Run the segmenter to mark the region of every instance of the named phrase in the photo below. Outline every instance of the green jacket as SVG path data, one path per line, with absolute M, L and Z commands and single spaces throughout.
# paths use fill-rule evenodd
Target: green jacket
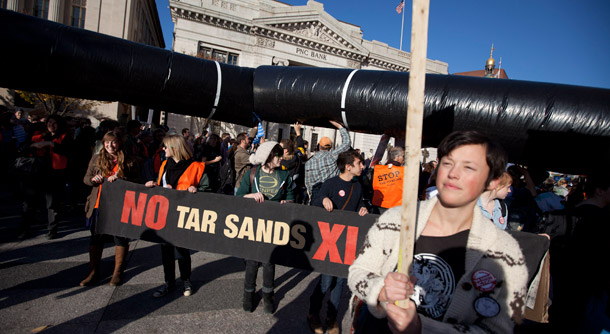
M 276 168 L 275 171 L 277 174 L 280 181 L 280 190 L 271 198 L 264 197 L 266 200 L 275 201 L 280 202 L 278 201 L 285 200 L 294 201 L 294 194 L 292 188 L 292 180 L 290 175 L 290 171 L 285 171 L 280 168 Z M 252 166 L 251 168 L 257 168 L 253 179 L 253 183 L 251 186 L 251 169 L 247 169 L 242 178 L 235 196 L 243 197 L 245 194 L 261 192 L 260 188 L 261 166 Z

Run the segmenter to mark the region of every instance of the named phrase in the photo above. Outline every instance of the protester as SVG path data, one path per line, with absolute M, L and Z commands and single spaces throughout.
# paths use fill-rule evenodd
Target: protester
M 418 199 L 425 199 L 425 190 L 430 183 L 430 180 L 434 171 L 436 167 L 436 161 L 435 160 L 424 163 L 420 172 L 418 188 Z
M 507 229 L 508 217 L 508 211 L 507 206 L 504 200 L 511 190 L 512 179 L 509 173 L 504 172 L 500 177 L 496 187 L 495 188 L 486 190 L 479 198 L 477 202 L 477 205 L 481 210 L 485 218 L 489 219 L 498 227 L 503 230 Z
M 235 153 L 238 147 L 236 139 L 230 139 L 227 148 L 227 157 L 224 162 L 221 166 L 219 172 L 220 186 L 217 192 L 228 195 L 234 195 L 235 193 L 236 180 L 235 163 Z
M 139 169 L 134 162 L 125 157 L 122 147 L 123 141 L 115 132 L 109 132 L 104 135 L 103 140 L 104 146 L 101 151 L 94 155 L 91 159 L 88 166 L 87 171 L 83 179 L 84 184 L 93 187 L 85 205 L 86 216 L 91 235 L 89 243 L 90 271 L 88 275 L 84 280 L 80 282 L 80 286 L 87 286 L 92 284 L 97 277 L 105 240 L 112 237 L 115 245 L 115 265 L 113 274 L 109 284 L 113 286 L 119 285 L 122 281 L 124 265 L 129 245 L 129 239 L 122 237 L 99 234 L 95 234 L 95 228 L 97 223 L 99 203 L 99 199 L 102 189 L 102 184 L 106 181 L 111 183 L 118 179 L 124 179 L 133 182 L 139 182 Z
M 368 333 L 382 333 L 391 331 L 395 333 L 422 333 L 477 332 L 510 333 L 523 316 L 528 275 L 520 246 L 512 236 L 490 223 L 476 206 L 477 200 L 486 189 L 495 189 L 506 164 L 505 153 L 496 143 L 475 131 L 453 132 L 441 142 L 438 148 L 439 163 L 436 183 L 439 194 L 430 200 L 419 202 L 417 222 L 415 229 L 415 243 L 413 268 L 409 279 L 405 274 L 394 272 L 399 258 L 399 236 L 401 228 L 401 207 L 387 210 L 370 229 L 359 255 L 349 269 L 348 284 L 353 294 L 365 303 L 367 309 L 361 311 L 372 316 L 359 318 L 358 331 Z M 393 302 L 409 298 L 406 309 L 399 307 Z
M 124 145 L 124 149 L 127 156 L 136 160 L 139 165 L 143 165 L 147 158 L 148 154 L 147 149 L 143 142 L 139 138 L 141 131 L 142 124 L 137 120 L 131 120 L 127 122 L 126 137 Z
M 46 174 L 43 179 L 42 189 L 45 195 L 47 214 L 48 228 L 47 239 L 53 239 L 57 238 L 58 225 L 57 214 L 60 207 L 61 200 L 65 199 L 66 189 L 68 160 L 68 156 L 72 151 L 72 137 L 67 133 L 65 121 L 63 117 L 56 115 L 51 115 L 46 122 L 47 131 L 42 134 L 33 136 L 31 147 L 37 149 L 37 154 L 45 161 L 46 169 L 45 167 Z
M 333 144 L 329 137 L 321 137 L 319 144 L 320 150 L 307 161 L 305 165 L 305 183 L 311 201 L 313 201 L 319 189 L 324 181 L 339 174 L 336 161 L 339 154 L 348 150 L 351 144 L 350 138 L 347 130 L 340 123 L 333 121 L 328 121 L 339 130 L 342 142 L 337 148 L 332 149 Z
M 564 209 L 563 200 L 562 198 L 553 192 L 554 186 L 554 180 L 549 177 L 543 183 L 540 188 L 540 193 L 534 198 L 538 207 L 541 212 L 550 212 Z
M 607 263 L 607 258 L 610 253 L 610 244 L 607 239 L 610 233 L 610 177 L 607 168 L 588 176 L 585 188 L 588 198 L 578 204 L 570 213 L 576 223 L 573 236 L 569 241 L 567 249 L 557 261 L 555 270 L 557 274 L 554 278 L 554 289 L 556 297 L 551 306 L 551 322 L 558 331 L 574 333 L 603 333 L 610 330 L 610 315 L 608 311 L 608 300 L 610 300 L 610 267 Z M 574 286 L 575 268 L 577 274 L 583 274 L 586 279 L 586 286 Z
M 362 193 L 362 187 L 356 178 L 361 175 L 363 168 L 363 164 L 360 156 L 355 150 L 349 150 L 340 154 L 337 160 L 337 164 L 340 171 L 339 175 L 329 179 L 324 182 L 319 192 L 319 196 L 313 201 L 311 205 L 325 208 L 329 213 L 336 209 L 340 210 L 357 212 L 361 216 L 367 215 L 368 210 L 364 204 Z M 326 313 L 327 334 L 339 334 L 339 325 L 337 321 L 337 313 L 343 289 L 345 282 L 345 278 L 338 277 L 322 274 L 310 298 L 310 305 L 308 317 L 309 326 L 314 333 L 320 334 L 324 333 L 320 317 L 320 312 L 322 308 L 322 304 L 325 294 L 330 290 L 330 295 L 327 306 Z
M 210 183 L 209 191 L 213 192 L 217 192 L 220 186 L 219 172 L 220 170 L 220 162 L 222 159 L 220 137 L 215 134 L 210 134 L 208 138 L 195 155 L 195 160 L 198 161 L 204 162 L 206 165 L 205 173 Z
M 404 170 L 403 166 L 405 153 L 403 147 L 394 147 L 389 151 L 388 160 L 385 165 L 375 165 L 372 175 L 372 188 L 373 190 L 372 203 L 381 214 L 386 209 L 402 204 Z
M 93 152 L 99 152 L 103 147 L 103 137 L 107 132 L 111 131 L 117 134 L 120 134 L 121 137 L 125 137 L 121 133 L 120 127 L 120 123 L 118 121 L 106 119 L 106 120 L 101 121 L 95 132 L 95 144 Z
M 18 147 L 26 141 L 27 137 L 26 129 L 27 125 L 27 118 L 22 117 L 23 115 L 23 110 L 20 109 L 15 112 L 14 116 L 11 120 L 12 127 L 13 133 L 13 137 L 15 138 L 17 147 Z
M 527 169 L 516 165 L 507 167 L 507 171 L 510 175 L 512 179 L 511 184 L 511 190 L 505 201 L 507 205 L 509 215 L 508 220 L 508 230 L 519 230 L 529 232 L 536 232 L 538 221 L 539 208 L 534 199 L 537 193 L 534 183 Z
M 163 141 L 163 148 L 167 159 L 161 165 L 156 185 L 171 189 L 193 193 L 200 191 L 205 191 L 204 187 L 206 183 L 204 176 L 205 163 L 193 161 L 192 158 L 193 154 L 185 140 L 181 135 L 167 135 Z M 191 271 L 191 261 L 190 250 L 165 243 L 161 244 L 162 261 L 164 272 L 165 284 L 152 294 L 156 298 L 164 296 L 175 289 L 175 259 L 174 252 L 177 251 L 180 256 L 178 260 L 180 273 L 180 277 L 184 285 L 183 295 L 187 297 L 193 293 L 192 285 L 190 281 Z M 145 187 L 155 187 L 155 181 L 147 181 Z
M 282 203 L 293 202 L 294 198 L 290 173 L 280 169 L 283 153 L 283 149 L 276 141 L 265 141 L 258 148 L 255 154 L 251 156 L 249 160 L 253 167 L 245 173 L 235 195 L 253 199 L 258 203 L 266 201 L 273 201 Z M 246 260 L 245 280 L 244 284 L 243 307 L 244 311 L 253 312 L 253 302 L 256 286 L 256 279 L 259 265 L 263 267 L 263 284 L 262 289 L 265 313 L 274 313 L 274 287 L 275 265 L 270 263 L 262 263 L 251 260 Z
M 190 129 L 188 128 L 183 128 L 181 132 L 183 137 L 184 137 L 185 141 L 188 141 L 189 135 L 190 137 Z
M 295 198 L 295 202 L 301 204 L 304 202 L 306 194 L 306 189 L 304 183 L 304 173 L 305 160 L 303 144 L 303 140 L 301 134 L 301 124 L 297 122 L 294 125 L 296 136 L 296 145 L 291 139 L 284 139 L 279 142 L 284 151 L 282 162 L 282 170 L 287 170 L 290 172 L 293 183 Z
M 568 182 L 566 178 L 562 178 L 557 181 L 557 183 L 553 189 L 553 193 L 565 200 L 569 192 L 568 187 L 567 189 Z
M 221 165 L 225 163 L 228 157 L 229 153 L 231 137 L 230 134 L 225 132 L 226 133 L 222 133 L 221 138 L 221 147 L 220 152 L 221 150 L 222 161 Z
M 251 166 L 249 159 L 250 155 L 247 150 L 250 148 L 251 141 L 247 133 L 240 133 L 236 138 L 238 145 L 235 152 L 234 157 L 234 163 L 236 179 L 236 185 L 239 185 L 244 174 L 247 169 L 247 167 Z M 237 190 L 236 186 L 235 193 Z
M 82 118 L 78 119 L 78 127 L 74 133 L 74 143 L 73 150 L 79 154 L 73 154 L 73 155 L 69 165 L 68 165 L 70 177 L 70 189 L 72 193 L 72 205 L 76 206 L 78 204 L 82 203 L 81 200 L 86 198 L 91 190 L 82 181 L 82 177 L 86 172 L 90 161 L 95 152 L 93 150 L 95 143 L 95 129 L 91 125 L 91 119 L 84 117 Z

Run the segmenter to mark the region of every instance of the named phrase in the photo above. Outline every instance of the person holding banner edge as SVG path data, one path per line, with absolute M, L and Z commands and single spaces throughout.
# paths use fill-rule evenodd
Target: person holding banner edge
M 325 181 L 322 185 L 317 197 L 312 201 L 311 205 L 321 207 L 330 213 L 335 209 L 356 212 L 361 216 L 368 214 L 368 210 L 364 203 L 361 185 L 357 179 L 362 173 L 364 167 L 360 155 L 354 150 L 349 150 L 338 155 L 337 164 L 340 174 Z M 330 290 L 330 295 L 327 306 L 326 317 L 327 330 L 328 334 L 339 334 L 339 325 L 337 321 L 337 314 L 345 280 L 345 278 L 322 274 L 310 298 L 310 305 L 308 317 L 308 323 L 314 333 L 319 334 L 324 333 L 320 317 L 324 295 Z
M 165 152 L 166 159 L 161 165 L 156 185 L 171 189 L 193 193 L 200 191 L 205 191 L 208 184 L 207 179 L 204 174 L 205 163 L 192 160 L 193 154 L 189 146 L 181 135 L 174 134 L 166 136 L 163 141 L 162 147 Z M 191 271 L 191 263 L 190 250 L 168 244 L 161 244 L 162 261 L 164 272 L 165 284 L 153 293 L 153 297 L 158 298 L 166 295 L 175 289 L 175 261 L 174 250 L 178 252 L 180 256 L 178 262 L 180 273 L 180 277 L 184 285 L 183 295 L 187 297 L 191 295 L 193 291 L 192 285 L 190 281 Z M 147 181 L 145 187 L 155 187 L 155 181 Z
M 95 228 L 97 221 L 99 202 L 103 182 L 107 181 L 111 183 L 120 178 L 133 182 L 139 182 L 139 170 L 131 159 L 126 158 L 122 146 L 123 141 L 117 133 L 110 131 L 105 134 L 102 139 L 103 146 L 99 152 L 92 157 L 89 163 L 88 168 L 83 180 L 86 185 L 93 187 L 85 205 L 87 223 L 90 228 L 91 236 L 89 244 L 90 265 L 90 271 L 88 275 L 84 280 L 80 282 L 80 286 L 89 286 L 94 282 L 98 272 L 104 246 L 104 240 L 111 237 L 107 235 L 95 234 Z M 125 260 L 129 245 L 128 238 L 113 236 L 115 247 L 115 268 L 110 283 L 111 287 L 121 284 Z
M 244 173 L 235 196 L 254 199 L 258 203 L 262 203 L 267 200 L 283 203 L 294 202 L 294 196 L 290 171 L 280 169 L 284 149 L 275 141 L 265 141 L 257 148 L 256 153 L 250 156 L 249 160 L 253 166 Z M 243 302 L 243 309 L 247 312 L 253 311 L 257 275 L 259 266 L 263 266 L 263 285 L 262 289 L 265 313 L 274 313 L 274 287 L 275 265 L 270 263 L 262 263 L 251 260 L 246 260 Z
M 506 164 L 506 154 L 496 143 L 475 131 L 453 132 L 441 142 L 438 149 L 439 163 L 437 180 L 438 196 L 426 201 L 419 202 L 413 265 L 411 277 L 395 272 L 398 261 L 401 208 L 390 209 L 382 215 L 369 231 L 357 258 L 349 269 L 348 284 L 354 296 L 366 305 L 354 319 L 355 333 L 380 332 L 407 333 L 443 332 L 486 332 L 509 333 L 523 317 L 528 276 L 523 254 L 517 241 L 505 231 L 499 229 L 482 215 L 476 204 L 479 197 L 485 190 L 495 188 Z M 406 310 L 396 306 L 393 302 L 411 297 Z

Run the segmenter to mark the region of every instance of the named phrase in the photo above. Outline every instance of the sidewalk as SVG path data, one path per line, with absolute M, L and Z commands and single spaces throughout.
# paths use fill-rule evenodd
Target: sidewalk
M 310 296 L 317 274 L 280 266 L 276 267 L 276 311 L 273 315 L 264 314 L 262 300 L 253 313 L 244 312 L 241 306 L 245 265 L 241 259 L 212 253 L 192 251 L 192 281 L 195 294 L 184 298 L 180 289 L 162 298 L 153 298 L 152 294 L 163 282 L 160 248 L 155 244 L 138 240 L 131 241 L 126 266 L 124 283 L 117 288 L 108 285 L 114 264 L 114 245 L 106 243 L 101 266 L 101 280 L 97 286 L 83 288 L 78 284 L 88 273 L 88 245 L 90 233 L 84 226 L 84 216 L 78 211 L 60 217 L 59 239 L 48 240 L 44 237 L 46 222 L 33 226 L 33 236 L 23 241 L 17 241 L 20 204 L 4 189 L 0 189 L 0 332 L 5 333 L 29 333 L 45 327 L 43 333 L 304 333 L 310 333 L 306 318 Z M 342 333 L 349 333 L 350 319 L 346 312 L 350 291 L 345 287 L 339 317 L 342 321 Z M 259 270 L 258 289 L 262 283 L 262 271 Z M 37 219 L 42 223 L 44 214 L 40 213 Z

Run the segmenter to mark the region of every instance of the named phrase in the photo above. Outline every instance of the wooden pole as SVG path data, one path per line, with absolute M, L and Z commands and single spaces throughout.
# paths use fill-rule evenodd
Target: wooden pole
M 415 238 L 415 229 L 417 217 L 417 195 L 420 167 L 420 158 L 424 102 L 425 77 L 426 69 L 428 23 L 429 9 L 429 0 L 413 0 L 411 43 L 411 65 L 409 78 L 405 144 L 405 176 L 403 182 L 403 187 L 399 257 L 398 271 L 409 276 L 412 263 Z M 407 307 L 408 299 L 397 302 L 400 307 Z

